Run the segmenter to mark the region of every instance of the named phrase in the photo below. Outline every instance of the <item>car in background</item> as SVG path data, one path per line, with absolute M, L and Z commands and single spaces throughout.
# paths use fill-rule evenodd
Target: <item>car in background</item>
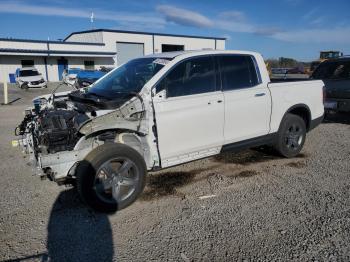
M 303 81 L 309 78 L 309 75 L 306 74 L 302 68 L 296 67 L 294 68 L 272 68 L 271 71 L 271 75 L 270 77 L 273 82 L 284 81 Z
M 16 83 L 18 87 L 22 89 L 35 88 L 45 88 L 47 87 L 47 83 L 43 77 L 38 71 L 36 68 L 32 67 L 27 67 L 25 68 L 19 68 L 16 70 L 15 77 Z
M 62 74 L 62 80 L 65 84 L 70 85 L 74 85 L 76 81 L 77 75 L 82 69 L 78 68 L 68 68 L 70 69 L 65 69 Z
M 82 70 L 77 74 L 76 79 L 75 85 L 77 89 L 87 87 L 89 86 L 95 82 L 100 78 L 106 74 L 108 72 L 106 72 L 99 70 Z
M 324 105 L 326 110 L 331 111 L 346 112 L 350 112 L 350 57 L 339 57 L 341 58 L 330 59 L 325 61 L 321 63 L 313 73 L 311 77 L 312 79 L 316 79 L 323 80 L 325 87 L 326 99 Z

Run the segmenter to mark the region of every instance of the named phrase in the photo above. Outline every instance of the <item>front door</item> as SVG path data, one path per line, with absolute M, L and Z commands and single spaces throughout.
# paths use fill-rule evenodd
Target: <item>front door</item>
M 57 60 L 58 68 L 58 75 L 59 81 L 61 81 L 63 77 L 63 73 L 65 69 L 68 69 L 68 60 L 64 59 L 59 59 Z
M 224 98 L 222 92 L 216 88 L 217 80 L 213 57 L 198 57 L 186 60 L 176 65 L 162 80 L 157 86 L 157 93 L 153 100 L 154 104 L 160 154 L 162 167 L 170 166 L 216 154 L 220 151 L 223 140 L 224 114 Z

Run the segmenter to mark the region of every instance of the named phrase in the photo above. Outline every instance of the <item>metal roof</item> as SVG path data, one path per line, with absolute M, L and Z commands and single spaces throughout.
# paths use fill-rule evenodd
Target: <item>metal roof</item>
M 77 34 L 91 33 L 98 32 L 110 32 L 119 33 L 138 34 L 149 35 L 158 36 L 162 36 L 179 37 L 198 38 L 206 39 L 221 40 L 226 40 L 226 38 L 222 37 L 213 37 L 205 36 L 185 35 L 170 34 L 162 33 L 154 33 L 150 32 L 134 31 L 119 30 L 109 29 L 94 29 L 90 30 L 73 32 L 64 39 L 65 42 L 70 36 Z
M 55 50 L 44 50 L 24 49 L 20 49 L 4 48 L 0 48 L 0 53 L 37 53 L 44 54 L 49 56 L 51 54 L 65 54 L 84 55 L 100 55 L 113 56 L 117 53 L 115 52 L 103 52 L 83 51 L 75 51 Z
M 208 49 L 204 49 L 202 50 L 195 50 L 177 51 L 171 52 L 157 53 L 144 56 L 145 58 L 149 57 L 150 58 L 152 57 L 157 58 L 176 58 L 174 57 L 190 54 L 194 56 L 201 55 L 218 55 L 223 54 L 221 55 L 229 54 L 233 55 L 240 54 L 253 55 L 258 53 L 255 52 L 239 50 L 222 50 Z
M 19 42 L 38 43 L 58 44 L 69 45 L 69 44 L 74 45 L 90 45 L 101 46 L 105 46 L 105 44 L 103 43 L 98 43 L 84 42 L 80 42 L 62 41 L 44 40 L 25 39 L 7 38 L 0 38 L 0 41 Z
M 173 58 L 180 55 L 187 53 L 193 52 L 197 52 L 194 50 L 189 50 L 187 51 L 177 51 L 167 52 L 151 54 L 150 54 L 143 57 L 150 58 Z

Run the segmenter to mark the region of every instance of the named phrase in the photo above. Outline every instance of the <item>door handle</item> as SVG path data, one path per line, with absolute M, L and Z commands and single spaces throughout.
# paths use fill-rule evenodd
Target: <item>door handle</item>
M 254 97 L 258 97 L 263 96 L 266 94 L 264 93 L 258 93 L 254 95 L 256 96 Z
M 222 100 L 218 100 L 217 103 L 222 103 L 223 101 Z

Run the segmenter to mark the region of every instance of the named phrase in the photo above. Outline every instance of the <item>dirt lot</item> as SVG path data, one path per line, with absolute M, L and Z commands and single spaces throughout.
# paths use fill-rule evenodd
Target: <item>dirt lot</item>
M 335 115 L 309 134 L 302 154 L 293 159 L 284 159 L 255 151 L 247 151 L 237 154 L 227 154 L 191 163 L 159 173 L 150 175 L 146 190 L 140 199 L 130 207 L 114 215 L 108 216 L 90 211 L 82 204 L 73 189 L 58 186 L 48 180 L 42 181 L 37 177 L 32 176 L 26 160 L 18 149 L 11 147 L 10 142 L 14 137 L 13 130 L 23 116 L 22 112 L 31 102 L 31 98 L 51 90 L 52 86 L 47 90 L 37 90 L 21 91 L 12 87 L 10 99 L 22 98 L 9 106 L 0 106 L 0 183 L 1 187 L 0 210 L 0 261 L 143 261 L 193 261 L 276 260 L 285 261 L 289 260 L 350 261 L 350 115 Z M 201 199 L 209 194 L 213 197 Z

